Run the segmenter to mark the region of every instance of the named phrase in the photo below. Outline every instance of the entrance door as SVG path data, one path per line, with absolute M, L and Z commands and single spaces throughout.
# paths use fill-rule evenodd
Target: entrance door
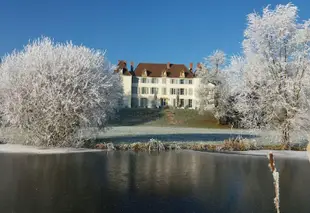
M 160 102 L 161 107 L 165 107 L 167 104 L 167 99 L 166 98 L 162 98 L 161 97 Z

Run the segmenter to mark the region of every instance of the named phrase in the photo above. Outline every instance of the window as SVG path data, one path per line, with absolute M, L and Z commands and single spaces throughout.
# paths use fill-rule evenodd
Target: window
M 166 84 L 166 78 L 162 78 L 162 83 L 165 84 Z
M 191 108 L 192 108 L 192 99 L 188 99 L 188 107 Z
M 165 71 L 163 71 L 161 76 L 163 77 L 167 77 L 167 72 Z
M 171 88 L 170 90 L 170 94 L 173 95 L 177 94 L 176 93 L 176 89 L 175 88 Z
M 191 88 L 189 88 L 189 95 L 193 95 L 193 89 Z
M 184 79 L 180 79 L 180 84 L 184 84 Z
M 158 88 L 152 87 L 151 90 L 151 94 L 157 94 L 158 92 Z
M 180 99 L 180 107 L 184 107 L 184 99 Z
M 171 84 L 178 84 L 178 79 L 171 79 Z
M 179 91 L 180 93 L 178 94 L 182 95 L 186 94 L 184 93 L 184 89 L 182 87 Z
M 167 99 L 163 98 L 161 98 L 160 101 L 160 105 L 162 106 L 166 106 L 167 104 Z
M 188 84 L 192 84 L 192 80 L 190 80 L 189 79 Z
M 180 73 L 180 77 L 184 78 L 185 77 L 185 73 L 183 69 Z
M 156 84 L 158 83 L 158 79 L 156 78 L 152 78 L 151 83 Z
M 147 79 L 146 78 L 142 78 L 142 83 L 147 83 Z
M 166 88 L 162 88 L 162 95 L 166 95 Z
M 141 89 L 141 93 L 144 94 L 148 94 L 148 88 L 146 87 L 142 87 Z

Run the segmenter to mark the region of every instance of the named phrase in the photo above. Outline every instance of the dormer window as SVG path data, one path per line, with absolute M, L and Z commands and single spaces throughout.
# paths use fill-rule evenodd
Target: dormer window
M 143 77 L 147 77 L 147 71 L 148 70 L 144 69 L 142 75 Z
M 180 73 L 180 78 L 185 78 L 185 73 L 183 69 Z
M 167 77 L 167 73 L 165 69 L 163 72 L 162 70 L 162 75 L 160 76 L 164 77 Z

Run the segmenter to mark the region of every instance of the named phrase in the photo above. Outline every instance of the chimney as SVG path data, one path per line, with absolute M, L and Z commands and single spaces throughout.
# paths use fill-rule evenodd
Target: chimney
M 170 69 L 170 62 L 168 62 L 167 65 L 167 69 Z
M 193 69 L 193 63 L 191 62 L 189 66 L 190 67 L 190 71 L 194 70 Z
M 134 70 L 134 62 L 132 60 L 131 62 L 130 65 L 131 63 L 130 70 L 132 73 Z
M 201 65 L 198 61 L 197 65 L 197 69 L 200 69 L 201 67 Z

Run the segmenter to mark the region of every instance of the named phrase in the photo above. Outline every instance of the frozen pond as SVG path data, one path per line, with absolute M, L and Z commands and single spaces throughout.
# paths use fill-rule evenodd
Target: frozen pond
M 167 212 L 171 213 L 206 212 L 228 213 L 247 212 L 274 212 L 273 199 L 274 193 L 271 175 L 267 165 L 267 159 L 263 157 L 228 155 L 187 151 L 155 153 L 144 153 L 122 152 L 107 152 L 40 155 L 28 154 L 8 154 L 0 153 L 0 166 L 1 170 L 0 181 L 0 212 L 28 213 L 71 212 L 77 213 L 81 212 L 130 213 L 134 212 L 138 213 Z M 280 176 L 281 212 L 310 212 L 310 187 L 308 183 L 310 178 L 310 165 L 308 160 L 299 160 L 280 158 L 276 161 Z

